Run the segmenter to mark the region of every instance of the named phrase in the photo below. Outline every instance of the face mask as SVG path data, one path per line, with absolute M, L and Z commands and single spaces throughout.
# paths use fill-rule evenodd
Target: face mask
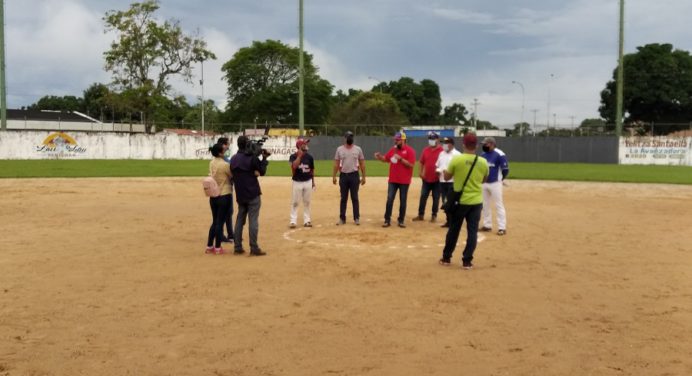
M 401 144 L 397 144 L 396 146 L 400 151 L 402 149 L 403 145 Z
M 490 147 L 486 145 L 484 145 L 483 144 L 482 149 L 484 152 L 488 152 L 490 151 Z
M 348 137 L 347 139 L 346 137 L 346 142 L 348 145 L 352 145 L 354 143 L 354 139 L 352 137 Z
M 451 152 L 453 149 L 453 145 L 449 144 L 448 143 L 445 147 L 445 148 L 447 152 Z
M 436 141 L 433 139 L 432 139 L 428 140 L 428 142 L 429 146 L 433 147 L 436 146 Z
M 304 152 L 306 152 L 310 149 L 306 146 L 302 148 L 303 153 Z

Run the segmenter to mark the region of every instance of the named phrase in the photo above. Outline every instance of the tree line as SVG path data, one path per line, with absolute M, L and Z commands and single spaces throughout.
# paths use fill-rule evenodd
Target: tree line
M 220 110 L 212 100 L 190 105 L 184 96 L 174 94 L 169 82 L 173 76 L 192 84 L 192 65 L 217 58 L 201 37 L 184 33 L 178 20 L 158 21 L 155 15 L 160 6 L 158 0 L 149 0 L 131 4 L 128 9 L 107 11 L 103 18 L 105 30 L 115 32 L 116 38 L 104 55 L 104 67 L 112 76 L 110 84 L 95 83 L 85 89 L 82 96 L 43 96 L 28 109 L 80 111 L 103 122 L 142 122 L 150 132 L 155 125 L 188 128 L 200 128 L 203 105 L 207 127 L 220 131 L 234 131 L 241 124 L 296 124 L 298 120 L 299 49 L 277 40 L 254 41 L 251 45 L 240 49 L 222 67 L 223 79 L 228 83 L 226 108 Z M 463 104 L 457 102 L 443 108 L 439 85 L 429 78 L 418 81 L 408 77 L 376 84 L 368 91 L 353 89 L 334 91 L 334 86 L 321 76 L 311 54 L 304 52 L 305 120 L 308 127 L 316 126 L 318 131 L 329 128 L 331 124 L 345 125 L 358 124 L 368 134 L 390 133 L 395 128 L 406 125 L 470 125 L 469 113 Z M 688 123 L 692 118 L 692 57 L 688 51 L 675 50 L 671 44 L 649 44 L 624 57 L 625 77 L 624 105 L 626 126 L 639 127 L 645 123 Z M 585 119 L 580 126 L 582 130 L 612 131 L 615 115 L 615 72 L 601 93 L 600 119 Z M 520 135 L 532 134 L 529 123 L 516 123 L 510 133 Z M 479 129 L 498 129 L 489 122 L 475 119 L 475 123 Z M 662 132 L 689 127 L 682 125 L 658 129 Z

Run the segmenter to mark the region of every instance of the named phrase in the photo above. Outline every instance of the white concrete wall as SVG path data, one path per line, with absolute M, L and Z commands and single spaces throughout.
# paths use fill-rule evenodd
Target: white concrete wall
M 676 138 L 672 137 L 621 137 L 619 148 L 619 164 L 626 164 L 657 165 L 681 165 L 692 166 L 692 137 L 683 138 L 681 137 Z
M 47 131 L 11 131 L 0 132 L 0 159 L 207 159 L 211 157 L 208 147 L 216 142 L 217 137 L 183 136 L 168 133 L 148 134 L 114 133 L 107 132 Z M 288 160 L 291 153 L 295 152 L 295 137 L 270 137 L 263 146 L 272 152 L 271 160 Z M 237 134 L 229 135 L 232 155 L 237 151 Z

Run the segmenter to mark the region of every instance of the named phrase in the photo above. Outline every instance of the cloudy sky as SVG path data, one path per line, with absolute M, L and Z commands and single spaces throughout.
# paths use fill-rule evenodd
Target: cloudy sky
M 305 0 L 305 41 L 308 52 L 313 54 L 321 74 L 339 89 L 370 89 L 378 80 L 387 81 L 409 76 L 417 80 L 428 78 L 439 82 L 444 105 L 459 101 L 471 109 L 474 98 L 478 98 L 478 116 L 506 128 L 522 117 L 522 92 L 519 81 L 525 89 L 524 119 L 532 124 L 536 109 L 538 129 L 545 125 L 548 117 L 560 126 L 568 126 L 590 117 L 598 117 L 599 95 L 616 65 L 618 18 L 618 0 L 573 0 L 569 1 L 527 0 Z M 103 53 L 114 38 L 103 30 L 102 14 L 111 9 L 126 9 L 131 1 L 101 0 L 5 0 L 8 100 L 10 109 L 31 104 L 44 95 L 80 95 L 93 82 L 109 83 L 111 77 L 103 69 Z M 241 47 L 249 45 L 254 40 L 277 39 L 296 46 L 298 38 L 298 0 L 162 0 L 159 17 L 179 19 L 186 31 L 198 30 L 219 59 L 205 65 L 205 94 L 222 106 L 225 100 L 225 85 L 219 68 Z M 692 50 L 692 31 L 687 17 L 692 13 L 692 0 L 626 0 L 626 53 L 648 43 L 671 43 L 678 49 Z M 200 86 L 175 83 L 175 89 L 193 101 L 201 94 Z

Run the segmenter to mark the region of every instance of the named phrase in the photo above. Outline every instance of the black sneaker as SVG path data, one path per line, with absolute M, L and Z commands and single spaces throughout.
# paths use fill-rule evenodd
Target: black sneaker
M 431 218 L 430 222 L 432 223 L 436 222 L 437 216 L 435 215 L 434 214 Z
M 382 226 L 384 228 L 390 227 L 391 226 L 390 222 L 384 222 Z
M 224 239 L 222 239 L 222 242 L 231 243 L 235 242 L 233 241 L 235 240 L 231 237 L 224 237 Z
M 336 223 L 337 227 L 339 225 L 343 225 L 345 224 L 345 220 L 341 220 L 341 219 Z
M 425 218 L 421 215 L 418 216 L 413 218 L 412 221 L 423 221 L 424 219 Z
M 483 227 L 479 230 L 482 232 L 491 232 L 492 230 L 492 228 L 488 227 Z
M 312 222 L 306 222 L 304 225 L 304 227 L 308 228 L 313 227 L 311 223 Z
M 451 264 L 451 260 L 443 258 L 442 257 L 439 261 L 439 264 L 443 266 L 450 266 Z
M 242 249 L 235 249 L 233 253 L 235 255 L 242 255 L 246 253 L 246 251 Z
M 355 225 L 360 225 L 360 220 L 359 219 L 355 219 L 354 221 Z
M 469 261 L 463 261 L 462 264 L 462 268 L 465 270 L 469 270 L 473 269 L 473 264 Z
M 497 233 L 497 235 L 501 236 L 506 235 L 506 230 L 502 229 L 500 229 Z
M 267 253 L 262 251 L 261 249 L 258 249 L 250 252 L 250 256 L 263 256 L 267 255 Z

